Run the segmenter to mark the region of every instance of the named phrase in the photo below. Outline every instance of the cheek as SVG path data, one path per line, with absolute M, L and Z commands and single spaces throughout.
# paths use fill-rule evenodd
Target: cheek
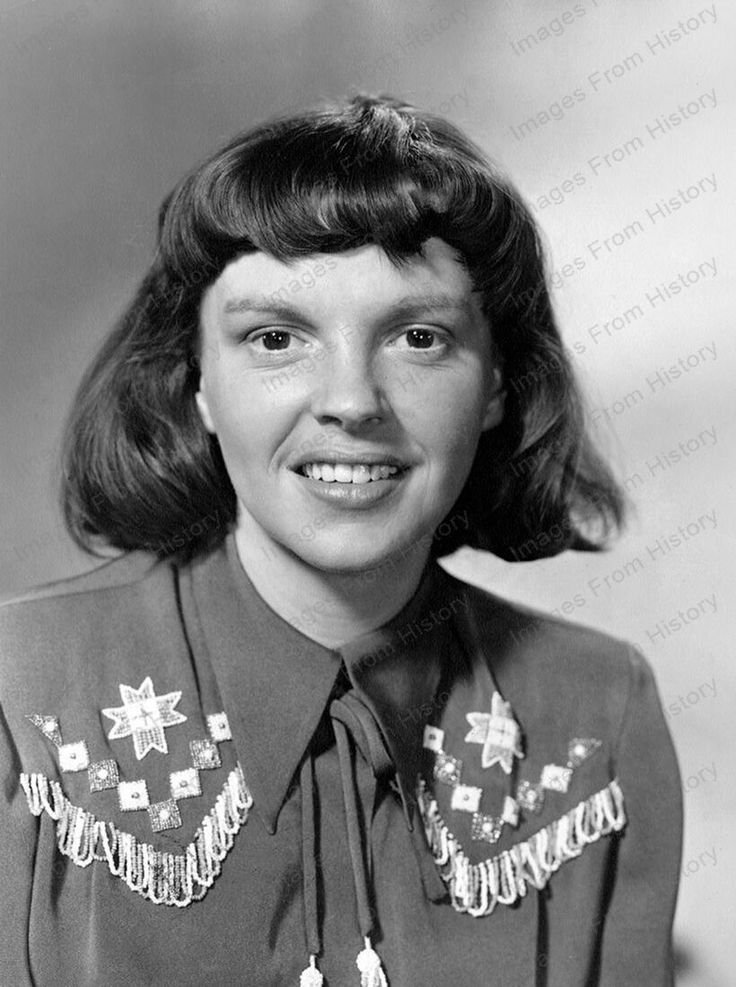
M 242 475 L 249 461 L 257 461 L 268 455 L 277 432 L 278 415 L 274 414 L 274 403 L 260 381 L 244 381 L 235 377 L 223 375 L 214 375 L 206 381 L 205 391 L 210 413 L 228 470 Z
M 425 369 L 423 381 L 411 390 L 395 393 L 394 404 L 405 427 L 435 460 L 445 462 L 449 469 L 471 459 L 475 452 L 480 434 L 484 407 L 480 374 L 471 374 L 448 377 L 441 374 L 429 374 Z

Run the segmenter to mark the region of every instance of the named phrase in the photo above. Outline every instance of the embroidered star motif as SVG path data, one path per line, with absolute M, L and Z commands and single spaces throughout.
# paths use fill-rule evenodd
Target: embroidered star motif
M 115 708 L 102 709 L 102 714 L 115 721 L 113 727 L 108 735 L 108 739 L 118 739 L 132 736 L 137 759 L 141 759 L 153 749 L 165 754 L 169 752 L 164 729 L 183 722 L 188 718 L 174 709 L 181 698 L 181 691 L 172 692 L 162 696 L 156 696 L 151 678 L 147 676 L 138 690 L 121 683 L 119 687 L 123 705 Z
M 465 742 L 483 745 L 481 763 L 483 768 L 489 768 L 497 762 L 506 774 L 511 773 L 514 756 L 522 758 L 520 727 L 512 717 L 510 704 L 504 701 L 498 692 L 494 692 L 491 704 L 491 713 L 470 712 L 465 716 L 472 728 L 465 737 Z

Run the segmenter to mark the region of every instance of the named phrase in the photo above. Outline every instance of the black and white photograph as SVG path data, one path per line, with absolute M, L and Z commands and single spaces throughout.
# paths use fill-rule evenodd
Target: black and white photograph
M 734 354 L 726 336 L 732 311 L 733 9 L 683 0 L 342 0 L 8 0 L 0 5 L 0 217 L 0 404 L 0 987 L 725 987 L 736 982 L 733 907 L 735 792 L 732 659 Z

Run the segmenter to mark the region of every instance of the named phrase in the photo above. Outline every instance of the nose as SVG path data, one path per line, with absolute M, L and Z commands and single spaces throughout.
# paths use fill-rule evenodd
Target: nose
M 347 429 L 354 429 L 366 424 L 379 422 L 385 419 L 387 412 L 386 397 L 373 365 L 370 353 L 362 352 L 357 348 L 349 350 L 342 348 L 323 363 L 313 395 L 312 411 L 320 424 L 338 424 Z

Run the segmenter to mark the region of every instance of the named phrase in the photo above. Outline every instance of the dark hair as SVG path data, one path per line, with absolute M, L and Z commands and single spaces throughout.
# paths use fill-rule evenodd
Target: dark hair
M 199 306 L 202 294 L 229 262 L 244 252 L 263 251 L 279 259 L 343 251 L 369 243 L 382 247 L 395 264 L 417 254 L 428 237 L 439 237 L 459 253 L 482 300 L 505 377 L 507 396 L 503 423 L 482 435 L 470 476 L 448 518 L 467 508 L 469 528 L 434 538 L 433 553 L 443 555 L 466 543 L 511 560 L 537 559 L 566 549 L 598 549 L 622 523 L 626 498 L 587 436 L 581 397 L 553 315 L 536 224 L 514 188 L 471 141 L 449 122 L 390 98 L 360 95 L 342 103 L 274 120 L 238 136 L 183 180 L 160 207 L 157 253 L 138 293 L 82 381 L 68 422 L 63 455 L 63 507 L 66 524 L 76 542 L 92 552 L 99 539 L 119 549 L 147 549 L 160 555 L 190 557 L 221 541 L 235 516 L 236 500 L 216 439 L 206 432 L 194 403 L 199 377 Z

